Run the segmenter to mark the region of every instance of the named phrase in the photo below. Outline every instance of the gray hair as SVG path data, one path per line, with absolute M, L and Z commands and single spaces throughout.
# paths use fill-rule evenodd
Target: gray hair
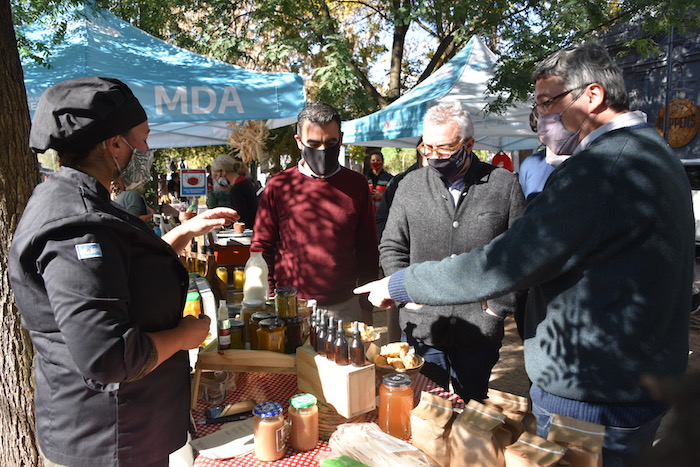
M 244 166 L 243 162 L 239 160 L 228 154 L 221 154 L 215 158 L 211 165 L 212 172 L 220 170 L 224 170 L 228 173 L 240 173 L 242 166 Z
M 588 42 L 574 48 L 566 50 L 559 50 L 542 61 L 533 74 L 533 82 L 553 76 L 561 77 L 563 86 L 568 90 L 582 88 L 589 84 L 596 83 L 600 84 L 605 91 L 604 105 L 617 112 L 629 110 L 629 99 L 626 89 L 621 69 L 615 64 L 605 48 L 597 42 Z
M 301 131 L 304 119 L 313 123 L 322 126 L 334 121 L 337 122 L 339 130 L 341 126 L 341 118 L 337 110 L 328 104 L 320 102 L 311 102 L 298 115 L 297 125 L 296 129 L 297 135 L 301 137 Z
M 459 135 L 463 141 L 474 137 L 474 129 L 472 120 L 468 112 L 461 102 L 454 100 L 452 101 L 443 101 L 432 107 L 427 110 L 424 119 L 424 127 L 429 124 L 436 125 L 444 125 L 454 121 L 459 127 Z

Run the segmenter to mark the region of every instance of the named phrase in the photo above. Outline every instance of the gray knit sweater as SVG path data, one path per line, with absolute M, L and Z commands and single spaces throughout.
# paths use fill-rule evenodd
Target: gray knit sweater
M 380 260 L 385 273 L 390 274 L 411 264 L 432 260 L 437 260 L 484 246 L 497 235 L 505 231 L 525 210 L 525 201 L 520 184 L 513 173 L 482 162 L 472 155 L 470 166 L 464 175 L 465 186 L 455 208 L 452 196 L 441 179 L 429 168 L 418 169 L 406 175 L 397 189 L 380 246 Z M 489 308 L 497 317 L 484 311 L 481 302 L 442 306 L 423 306 L 419 309 L 401 308 L 400 323 L 406 334 L 428 345 L 443 347 L 479 348 L 498 344 L 503 336 L 503 318 L 514 311 L 514 293 L 488 301 Z

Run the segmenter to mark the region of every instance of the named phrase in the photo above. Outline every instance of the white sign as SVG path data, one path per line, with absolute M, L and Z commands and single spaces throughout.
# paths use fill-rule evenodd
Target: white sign
M 206 169 L 182 169 L 180 172 L 180 197 L 190 197 L 205 196 L 207 193 L 207 182 Z

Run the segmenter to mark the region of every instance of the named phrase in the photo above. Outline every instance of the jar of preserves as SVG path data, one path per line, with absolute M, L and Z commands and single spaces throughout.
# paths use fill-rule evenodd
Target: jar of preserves
M 384 376 L 379 391 L 378 426 L 385 432 L 397 438 L 405 440 L 411 438 L 410 417 L 410 413 L 414 406 L 414 398 L 413 391 L 411 387 L 411 379 L 409 375 L 398 373 L 395 373 Z
M 256 312 L 251 315 L 249 322 L 250 349 L 255 350 L 259 350 L 258 338 L 257 331 L 258 327 L 260 321 L 267 319 L 275 318 L 276 316 L 274 312 L 259 311 L 261 312 Z
M 278 317 L 283 318 L 288 318 L 296 316 L 298 314 L 297 303 L 297 288 L 285 286 L 283 287 L 279 287 L 275 289 L 275 311 Z
M 237 266 L 233 268 L 233 279 L 232 284 L 234 289 L 243 290 L 245 281 L 245 274 L 243 266 Z
M 258 459 L 262 461 L 273 461 L 281 459 L 284 455 L 286 440 L 285 425 L 282 406 L 278 403 L 274 402 L 266 402 L 257 405 L 253 410 L 254 420 L 253 424 L 254 434 L 255 454 Z
M 282 353 L 285 353 L 286 333 L 286 327 L 281 319 L 277 318 L 263 319 L 258 323 L 257 336 L 258 349 Z
M 290 425 L 291 423 L 289 442 L 292 448 L 299 451 L 309 451 L 315 448 L 319 440 L 318 427 L 318 410 L 316 397 L 311 394 L 305 393 L 295 395 L 290 399 L 289 416 Z
M 242 321 L 238 320 L 229 320 L 230 328 L 230 348 L 235 349 L 245 349 L 245 341 L 244 337 L 245 331 L 245 325 Z
M 288 318 L 281 318 L 286 328 L 286 338 L 285 353 L 292 354 L 290 353 L 295 353 L 297 348 L 303 345 L 303 338 L 302 319 L 300 315 Z
M 229 279 L 228 270 L 225 266 L 218 266 L 216 270 L 216 274 L 219 279 L 225 284 L 228 286 L 229 282 L 228 283 Z
M 243 300 L 242 305 L 241 303 L 240 319 L 245 325 L 245 342 L 251 342 L 250 331 L 250 327 L 251 317 L 254 313 L 263 311 L 264 301 L 257 299 L 251 299 L 247 300 Z

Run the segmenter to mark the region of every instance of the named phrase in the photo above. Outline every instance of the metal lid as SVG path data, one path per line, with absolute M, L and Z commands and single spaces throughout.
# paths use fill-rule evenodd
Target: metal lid
M 268 312 L 262 311 L 260 312 L 256 312 L 252 314 L 250 318 L 251 322 L 259 322 L 259 321 L 276 317 L 276 314 L 273 312 Z
M 290 405 L 295 408 L 298 409 L 311 407 L 317 404 L 317 399 L 314 395 L 307 393 L 303 393 L 292 396 L 290 399 Z
M 230 327 L 233 328 L 243 328 L 245 327 L 245 323 L 243 321 L 239 320 L 235 320 L 231 319 L 230 321 L 229 319 Z
M 255 406 L 253 410 L 253 415 L 263 418 L 268 418 L 277 416 L 281 414 L 283 410 L 282 406 L 278 403 L 274 402 L 265 402 Z
M 258 322 L 259 327 L 264 328 L 273 328 L 284 327 L 285 325 L 284 321 L 278 318 L 271 318 L 267 319 L 264 319 Z
M 248 308 L 259 308 L 263 306 L 264 305 L 264 301 L 260 299 L 249 299 L 245 300 L 245 298 L 241 303 L 242 306 Z
M 295 287 L 289 286 L 280 286 L 275 289 L 275 293 L 278 294 L 295 294 L 297 293 L 297 289 Z
M 393 373 L 387 375 L 383 377 L 383 384 L 388 387 L 399 387 L 406 386 L 411 384 L 411 379 L 409 375 L 401 373 Z

